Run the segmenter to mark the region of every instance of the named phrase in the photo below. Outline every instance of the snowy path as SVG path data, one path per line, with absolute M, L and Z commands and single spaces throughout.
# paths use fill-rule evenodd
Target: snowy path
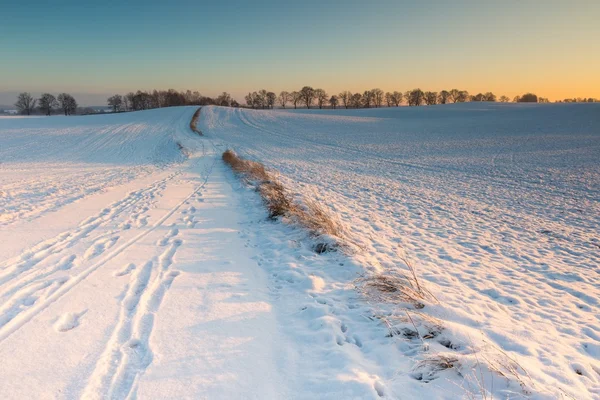
M 239 195 L 234 195 L 219 154 L 210 141 L 200 139 L 183 130 L 194 110 L 173 110 L 177 139 L 197 151 L 189 160 L 161 168 L 149 176 L 145 173 L 128 181 L 126 188 L 133 190 L 107 205 L 108 193 L 92 194 L 78 202 L 71 202 L 54 213 L 47 212 L 25 221 L 19 220 L 7 232 L 19 232 L 19 227 L 57 222 L 57 215 L 76 215 L 81 221 L 70 228 L 30 248 L 23 244 L 11 242 L 8 233 L 3 238 L 17 256 L 3 259 L 0 266 L 0 382 L 0 397 L 4 399 L 41 398 L 179 398 L 284 397 L 286 386 L 281 384 L 273 357 L 277 350 L 277 327 L 268 296 L 266 275 L 252 259 L 256 254 L 239 235 L 240 213 Z M 72 186 L 61 186 L 65 196 Z M 97 211 L 91 214 L 82 214 L 95 206 Z M 111 190 L 123 194 L 120 186 Z M 103 168 L 96 171 L 102 179 Z M 54 184 L 62 184 L 45 175 Z
M 258 196 L 239 182 L 219 159 L 224 148 L 219 139 L 195 136 L 187 128 L 194 108 L 175 108 L 93 118 L 24 120 L 25 127 L 10 121 L 0 128 L 0 140 L 4 139 L 2 187 L 6 187 L 3 214 L 11 216 L 2 220 L 0 280 L 0 399 L 76 399 L 254 398 L 258 399 L 377 398 L 386 393 L 376 365 L 365 356 L 373 351 L 381 355 L 385 329 L 363 318 L 368 311 L 358 300 L 351 283 L 361 268 L 341 255 L 315 255 L 303 231 L 268 221 Z M 37 146 L 39 132 L 26 124 L 43 127 L 43 134 L 62 138 L 54 148 L 47 137 L 45 146 Z M 97 188 L 75 199 L 73 193 L 86 183 L 90 173 Z M 29 212 L 18 211 L 17 197 L 28 204 Z M 111 173 L 123 170 L 129 175 L 116 181 Z M 192 155 L 187 159 L 180 154 L 179 143 Z M 52 207 L 37 207 L 47 201 Z M 30 178 L 19 181 L 20 173 Z

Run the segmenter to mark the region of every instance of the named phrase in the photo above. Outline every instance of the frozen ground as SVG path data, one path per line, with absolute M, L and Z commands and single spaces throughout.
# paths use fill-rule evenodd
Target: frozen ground
M 262 399 L 369 398 L 481 398 L 484 390 L 500 398 L 600 398 L 599 250 L 600 108 L 596 105 L 494 105 L 465 104 L 456 106 L 347 111 L 259 111 L 204 107 L 199 126 L 206 137 L 191 134 L 188 125 L 195 108 L 174 108 L 103 116 L 0 119 L 0 398 L 115 398 L 258 398 Z M 316 256 L 306 233 L 296 228 L 267 221 L 258 196 L 233 177 L 218 158 L 226 147 L 271 166 L 295 192 L 314 195 L 342 218 L 356 247 L 352 254 L 332 253 Z M 370 301 L 357 294 L 353 282 L 360 274 L 389 273 L 403 268 L 402 253 L 412 259 L 424 283 L 437 297 L 419 310 Z M 454 367 L 442 371 L 426 361 L 443 353 Z M 407 334 L 415 322 L 422 336 Z M 435 325 L 433 337 L 422 335 Z
M 316 189 L 321 199 L 340 215 L 366 250 L 354 257 L 360 264 L 380 270 L 392 270 L 401 265 L 396 247 L 407 253 L 440 303 L 427 313 L 441 319 L 455 350 L 445 352 L 464 360 L 483 364 L 506 355 L 517 361 L 531 377 L 523 378 L 532 397 L 600 398 L 600 235 L 600 107 L 596 105 L 528 105 L 470 104 L 401 109 L 271 112 L 210 108 L 205 111 L 202 129 L 223 140 L 243 155 L 263 162 L 280 172 L 298 193 Z M 455 376 L 447 371 L 428 384 L 411 380 L 406 367 L 390 368 L 380 376 L 399 395 L 418 392 L 419 388 L 445 387 Z M 500 378 L 484 378 L 499 398 L 520 395 L 520 391 Z M 387 352 L 390 366 L 406 352 L 399 343 L 398 350 Z M 374 359 L 379 366 L 386 361 Z

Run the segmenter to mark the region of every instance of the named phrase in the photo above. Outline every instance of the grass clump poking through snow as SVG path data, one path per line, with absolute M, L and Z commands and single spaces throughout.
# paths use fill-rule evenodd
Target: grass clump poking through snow
M 368 298 L 383 303 L 408 303 L 412 304 L 419 309 L 424 307 L 423 301 L 428 300 L 436 300 L 432 293 L 424 287 L 419 278 L 415 266 L 406 258 L 402 258 L 408 270 L 406 273 L 396 271 L 361 277 L 356 280 L 357 290 Z
M 194 132 L 200 135 L 203 135 L 201 131 L 197 128 L 197 124 L 200 116 L 201 110 L 201 108 L 198 108 L 196 112 L 194 114 L 190 122 L 190 129 Z
M 261 163 L 241 158 L 233 150 L 228 150 L 223 153 L 222 158 L 236 173 L 255 185 L 268 210 L 270 219 L 281 218 L 285 221 L 298 224 L 308 230 L 312 236 L 319 239 L 313 250 L 319 253 L 335 250 L 339 247 L 344 231 L 341 222 L 330 214 L 322 205 L 312 199 L 306 199 L 301 203 L 295 201 L 285 188 Z

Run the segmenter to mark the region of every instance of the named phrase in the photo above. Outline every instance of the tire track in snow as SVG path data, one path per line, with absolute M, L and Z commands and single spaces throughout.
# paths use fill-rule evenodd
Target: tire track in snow
M 51 239 L 45 241 L 25 251 L 19 256 L 0 264 L 0 286 L 16 278 L 28 275 L 34 267 L 68 248 L 72 247 L 82 239 L 88 237 L 90 233 L 99 228 L 107 225 L 114 221 L 117 216 L 130 209 L 144 209 L 158 193 L 166 187 L 166 183 L 181 172 L 178 172 L 152 183 L 149 187 L 132 192 L 123 199 L 113 203 L 96 215 L 88 218 L 81 222 L 75 230 L 62 233 Z M 111 235 L 119 231 L 115 230 L 106 234 Z M 124 225 L 121 230 L 128 228 Z M 100 234 L 96 239 L 102 238 Z
M 63 233 L 52 239 L 24 252 L 21 256 L 17 257 L 17 262 L 4 267 L 6 272 L 0 276 L 0 285 L 4 283 L 0 297 L 4 303 L 0 310 L 0 330 L 20 314 L 26 312 L 35 304 L 43 301 L 57 290 L 55 282 L 60 282 L 60 286 L 71 278 L 67 276 L 47 278 L 57 272 L 71 269 L 77 262 L 76 253 L 60 257 L 67 250 L 96 229 L 109 224 L 117 217 L 130 209 L 145 209 L 156 195 L 166 187 L 166 183 L 182 172 L 178 171 L 164 178 L 154 182 L 148 187 L 132 192 L 123 199 L 113 203 L 98 214 L 83 221 L 75 231 Z M 94 237 L 92 246 L 85 252 L 83 259 L 88 260 L 97 257 L 116 244 L 119 236 L 113 236 L 119 230 L 114 230 Z M 39 288 L 45 288 L 52 285 L 52 289 L 43 291 Z M 43 267 L 33 268 L 41 264 L 46 263 Z M 55 259 L 45 263 L 50 257 Z
M 157 260 L 149 261 L 138 271 L 132 275 L 130 284 L 125 297 L 122 301 L 119 319 L 103 354 L 98 362 L 81 397 L 88 399 L 125 398 L 131 393 L 138 376 L 152 363 L 153 353 L 149 345 L 149 340 L 154 324 L 155 314 L 158 310 L 166 292 L 179 271 L 169 271 L 176 251 L 183 242 L 175 237 L 179 234 L 178 229 L 172 229 L 160 240 L 161 246 L 169 245 Z M 158 264 L 157 271 L 153 271 L 153 266 Z
M 216 151 L 208 165 L 204 165 L 204 179 L 194 190 L 180 202 L 166 213 L 154 224 L 146 228 L 140 233 L 104 256 L 104 258 L 72 277 L 60 287 L 47 296 L 41 301 L 37 301 L 30 307 L 12 318 L 0 327 L 0 343 L 10 336 L 30 321 L 37 315 L 59 299 L 65 294 L 95 271 L 100 268 L 159 227 L 171 216 L 178 210 L 205 186 L 218 159 Z M 198 161 L 205 161 L 204 157 Z M 21 296 L 14 300 L 18 301 Z

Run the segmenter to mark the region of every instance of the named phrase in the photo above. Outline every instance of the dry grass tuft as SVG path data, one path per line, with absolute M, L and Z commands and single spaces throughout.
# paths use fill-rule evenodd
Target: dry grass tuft
M 336 249 L 340 246 L 340 241 L 344 236 L 343 224 L 336 218 L 329 214 L 325 208 L 313 199 L 305 199 L 302 204 L 295 202 L 282 184 L 260 163 L 241 158 L 233 150 L 226 150 L 222 156 L 223 161 L 247 181 L 255 185 L 263 200 L 269 212 L 269 219 L 281 218 L 285 221 L 297 224 L 308 230 L 313 237 L 321 239 L 315 246 L 315 252 L 322 253 Z
M 198 108 L 196 112 L 194 114 L 190 122 L 190 129 L 194 132 L 200 135 L 204 135 L 203 134 L 197 127 L 197 124 L 200 116 L 201 110 L 201 108 Z
M 392 272 L 370 276 L 364 276 L 359 278 L 355 281 L 358 291 L 370 299 L 378 302 L 387 303 L 412 303 L 418 310 L 424 307 L 423 301 L 428 300 L 437 301 L 436 297 L 422 285 L 419 279 L 414 265 L 407 259 L 403 258 L 404 263 L 408 269 L 407 273 L 397 272 Z
M 449 369 L 454 368 L 458 362 L 458 358 L 454 355 L 442 354 L 438 353 L 427 357 L 422 360 L 418 361 L 413 371 L 412 376 L 416 379 L 426 382 L 429 382 L 436 378 L 439 372 Z

